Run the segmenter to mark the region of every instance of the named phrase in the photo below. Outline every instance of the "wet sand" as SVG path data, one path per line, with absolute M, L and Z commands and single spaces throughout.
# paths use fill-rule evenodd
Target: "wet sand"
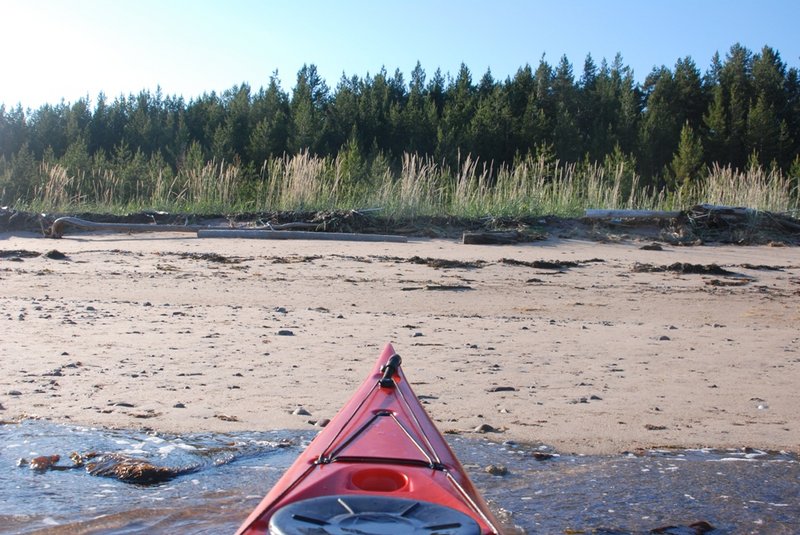
M 640 249 L 646 242 L 601 243 L 575 240 L 553 240 L 513 246 L 472 246 L 445 240 L 411 240 L 408 244 L 200 239 L 185 235 L 73 234 L 57 241 L 18 233 L 0 235 L 0 418 L 6 422 L 35 417 L 67 423 L 180 432 L 286 429 L 313 429 L 313 423 L 332 417 L 367 373 L 387 341 L 403 356 L 405 372 L 442 432 L 473 435 L 483 423 L 494 428 L 492 439 L 544 443 L 569 453 L 614 453 L 652 447 L 749 447 L 800 451 L 800 392 L 800 257 L 797 248 L 713 246 Z

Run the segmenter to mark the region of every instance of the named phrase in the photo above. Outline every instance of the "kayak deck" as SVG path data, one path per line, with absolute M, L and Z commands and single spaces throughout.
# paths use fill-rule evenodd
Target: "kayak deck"
M 391 345 L 387 345 L 370 374 L 347 403 L 285 473 L 236 533 L 243 534 L 268 533 L 283 535 L 294 533 L 345 533 L 357 526 L 358 533 L 370 534 L 435 533 L 443 535 L 499 534 L 496 520 L 466 474 L 460 463 L 415 396 L 400 367 L 401 361 Z

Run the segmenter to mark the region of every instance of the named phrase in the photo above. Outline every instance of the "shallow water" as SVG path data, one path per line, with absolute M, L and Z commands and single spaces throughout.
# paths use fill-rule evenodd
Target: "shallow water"
M 59 425 L 38 421 L 27 421 L 17 425 L 0 425 L 0 533 L 232 533 L 312 437 L 311 433 L 268 432 L 225 434 L 166 435 Z M 684 526 L 703 519 L 718 529 L 712 533 L 800 533 L 800 465 L 796 456 L 782 453 L 701 450 L 648 452 L 645 456 L 584 457 L 558 456 L 541 462 L 532 455 L 541 448 L 447 436 L 452 446 L 488 502 L 514 533 L 638 533 L 666 525 Z M 162 484 L 143 486 L 90 475 L 83 469 L 37 471 L 17 466 L 18 459 L 60 454 L 59 466 L 70 467 L 69 453 L 93 451 L 125 453 L 161 466 L 191 467 L 195 470 Z M 492 476 L 483 470 L 489 464 L 508 468 L 508 476 Z

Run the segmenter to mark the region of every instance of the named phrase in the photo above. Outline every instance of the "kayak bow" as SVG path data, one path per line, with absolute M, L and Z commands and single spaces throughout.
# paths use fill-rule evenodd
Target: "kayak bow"
M 460 463 L 415 396 L 400 367 L 401 360 L 389 343 L 385 348 L 371 373 L 349 401 L 290 467 L 238 530 L 237 534 L 308 535 L 343 534 L 348 533 L 368 535 L 433 534 L 442 535 L 486 535 L 499 533 L 498 524 L 488 507 L 469 479 Z

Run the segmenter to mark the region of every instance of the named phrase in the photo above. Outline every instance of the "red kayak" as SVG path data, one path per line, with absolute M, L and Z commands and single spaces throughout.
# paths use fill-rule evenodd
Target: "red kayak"
M 498 523 L 466 474 L 463 468 L 415 396 L 400 367 L 401 360 L 391 345 L 387 345 L 372 372 L 350 400 L 291 466 L 242 525 L 236 534 L 306 535 L 347 534 L 372 535 L 434 534 L 441 535 L 479 535 L 500 534 Z

